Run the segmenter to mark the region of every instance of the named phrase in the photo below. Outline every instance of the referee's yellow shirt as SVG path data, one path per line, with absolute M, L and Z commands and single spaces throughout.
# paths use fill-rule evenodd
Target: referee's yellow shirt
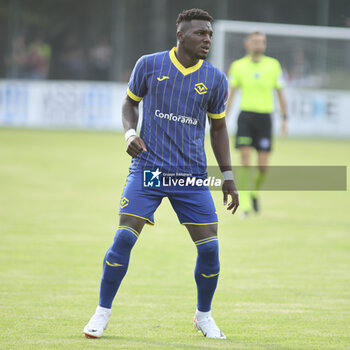
M 241 89 L 241 110 L 260 113 L 271 113 L 274 109 L 274 89 L 279 89 L 283 88 L 282 71 L 280 64 L 276 59 L 263 55 L 259 62 L 253 62 L 250 56 L 246 56 L 232 63 L 229 70 L 229 82 L 232 87 L 239 88 Z

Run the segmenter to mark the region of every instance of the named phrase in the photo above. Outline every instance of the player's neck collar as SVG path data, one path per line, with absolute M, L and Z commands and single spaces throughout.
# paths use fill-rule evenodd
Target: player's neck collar
M 252 62 L 257 64 L 258 63 L 259 63 L 263 60 L 265 56 L 264 54 L 260 55 L 258 60 L 254 60 L 252 55 L 248 54 L 247 56 L 250 60 Z
M 169 56 L 171 61 L 174 65 L 183 75 L 187 75 L 192 73 L 196 71 L 202 66 L 203 62 L 203 60 L 201 59 L 193 66 L 187 68 L 182 65 L 177 58 L 175 54 L 176 48 L 177 47 L 173 47 L 169 52 Z

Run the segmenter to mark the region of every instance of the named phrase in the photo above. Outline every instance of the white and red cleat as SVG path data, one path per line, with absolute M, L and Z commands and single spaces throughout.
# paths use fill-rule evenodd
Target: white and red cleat
M 101 338 L 108 324 L 111 313 L 111 309 L 104 308 L 99 306 L 97 306 L 96 311 L 88 323 L 84 328 L 84 333 L 86 338 Z
M 199 331 L 201 331 L 205 337 L 209 338 L 220 339 L 226 339 L 226 337 L 223 333 L 217 326 L 215 322 L 210 313 L 210 311 L 208 312 L 201 312 L 197 310 L 196 311 L 193 322 L 193 327 Z

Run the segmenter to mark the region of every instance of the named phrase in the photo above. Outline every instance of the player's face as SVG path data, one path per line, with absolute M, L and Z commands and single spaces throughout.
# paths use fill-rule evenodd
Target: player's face
M 266 49 L 266 36 L 263 34 L 252 34 L 247 38 L 246 43 L 246 47 L 248 54 L 258 55 L 259 54 L 264 54 Z
M 210 48 L 211 44 L 211 40 L 213 32 L 212 27 L 210 22 L 202 20 L 192 20 L 187 26 L 183 32 L 183 40 L 181 43 L 183 47 L 190 56 L 197 59 L 205 59 L 208 55 Z

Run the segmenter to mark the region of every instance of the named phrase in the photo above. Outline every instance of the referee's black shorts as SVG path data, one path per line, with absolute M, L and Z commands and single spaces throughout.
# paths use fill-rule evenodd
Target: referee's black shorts
M 272 124 L 271 119 L 271 115 L 266 113 L 260 113 L 245 111 L 241 111 L 238 118 L 238 127 L 237 129 L 235 147 L 238 148 L 245 146 L 250 146 L 254 148 L 259 151 L 271 151 Z

